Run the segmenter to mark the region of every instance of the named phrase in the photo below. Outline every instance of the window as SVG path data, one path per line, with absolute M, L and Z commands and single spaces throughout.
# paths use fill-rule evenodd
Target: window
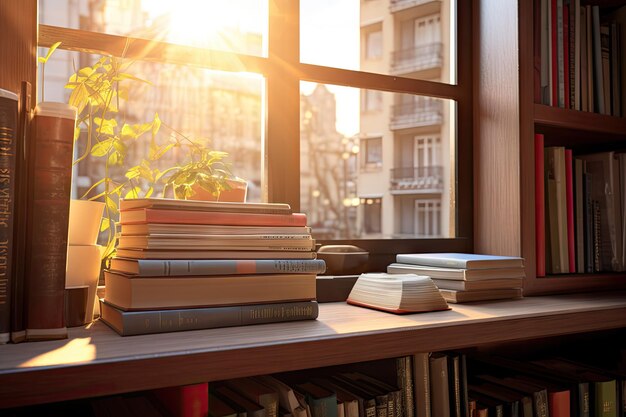
M 361 147 L 363 158 L 363 168 L 370 168 L 377 167 L 381 166 L 382 162 L 382 138 L 378 137 L 376 138 L 367 138 L 361 139 Z
M 379 234 L 382 230 L 382 199 L 379 197 L 372 198 L 360 198 L 363 209 L 363 227 L 365 235 Z
M 471 163 L 457 163 L 455 149 L 462 143 L 471 143 L 470 128 L 465 123 L 471 119 L 471 65 L 457 65 L 456 0 L 411 5 L 400 12 L 391 11 L 386 2 L 345 2 L 340 0 L 321 3 L 313 0 L 256 2 L 246 14 L 247 3 L 237 0 L 234 12 L 218 11 L 211 20 L 231 22 L 218 33 L 201 36 L 204 42 L 195 42 L 193 33 L 177 38 L 155 25 L 166 25 L 154 8 L 146 15 L 140 7 L 152 8 L 150 2 L 124 1 L 128 14 L 114 20 L 116 0 L 104 1 L 78 39 L 67 28 L 78 23 L 53 21 L 42 14 L 39 45 L 46 48 L 59 39 L 62 51 L 86 50 L 136 60 L 146 73 L 173 79 L 181 73 L 189 73 L 174 87 L 178 95 L 163 91 L 161 97 L 174 100 L 169 105 L 171 117 L 188 129 L 209 129 L 213 146 L 229 146 L 233 166 L 254 182 L 258 200 L 286 202 L 310 214 L 312 222 L 320 225 L 318 238 L 344 239 L 358 237 L 358 229 L 387 238 L 397 236 L 399 226 L 385 219 L 393 217 L 398 208 L 390 177 L 402 135 L 440 137 L 439 153 L 446 190 L 453 189 L 457 177 L 471 175 Z M 456 219 L 458 210 L 471 209 L 469 201 L 456 201 L 457 192 L 440 195 L 439 218 Z M 428 233 L 416 229 L 402 237 L 442 236 L 447 237 L 469 237 L 462 231 L 471 229 L 451 220 L 451 228 L 429 226 Z M 412 47 L 441 43 L 440 51 L 405 55 L 401 50 L 401 36 L 409 31 L 397 22 L 412 21 Z M 436 74 L 398 67 L 398 63 L 436 59 L 439 70 Z M 193 94 L 206 104 L 207 82 L 215 92 L 208 107 L 188 105 L 186 101 Z M 415 113 L 396 110 L 399 95 L 418 100 L 412 107 Z M 379 195 L 376 208 L 364 208 L 360 195 Z M 367 226 L 357 218 L 377 210 L 379 221 Z M 458 13 L 459 25 L 468 25 L 472 14 L 463 1 L 463 13 Z M 360 164 L 381 164 L 382 172 L 360 172 Z M 88 13 L 90 0 L 78 0 L 77 11 Z M 458 38 L 459 50 L 470 42 L 471 37 Z M 176 3 L 176 9 L 193 9 L 190 3 Z M 463 72 L 462 83 L 454 84 L 457 72 Z M 386 167 L 382 149 L 392 157 Z M 332 179 L 326 185 L 315 176 Z M 197 26 L 193 20 L 186 20 L 190 29 Z M 42 1 L 42 12 L 52 8 Z M 324 233 L 344 229 L 346 233 Z M 394 50 L 385 52 L 387 42 Z

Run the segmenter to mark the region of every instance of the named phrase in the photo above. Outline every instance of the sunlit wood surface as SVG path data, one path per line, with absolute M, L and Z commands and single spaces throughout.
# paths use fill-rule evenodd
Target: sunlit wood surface
M 321 304 L 319 320 L 313 321 L 286 323 L 128 337 L 122 338 L 100 322 L 84 328 L 71 329 L 69 340 L 0 346 L 0 406 L 6 407 L 63 400 L 230 378 L 392 357 L 423 351 L 431 351 L 472 346 L 499 341 L 509 341 L 590 331 L 626 327 L 626 293 L 583 294 L 528 298 L 521 300 L 455 306 L 448 311 L 398 316 L 339 303 Z

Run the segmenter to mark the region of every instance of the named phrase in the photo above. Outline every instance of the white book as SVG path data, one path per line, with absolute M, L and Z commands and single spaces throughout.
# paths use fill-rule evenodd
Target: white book
M 412 264 L 430 266 L 469 269 L 513 268 L 524 268 L 523 258 L 514 256 L 504 256 L 480 254 L 454 253 L 416 253 L 412 254 L 398 254 L 395 260 L 399 263 Z

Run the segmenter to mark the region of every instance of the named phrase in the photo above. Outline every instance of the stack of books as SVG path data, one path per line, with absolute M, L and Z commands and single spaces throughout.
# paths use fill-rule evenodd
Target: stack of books
M 398 254 L 396 258 L 397 262 L 389 265 L 387 269 L 388 273 L 399 274 L 411 273 L 431 277 L 434 282 L 447 302 L 458 303 L 499 299 L 513 299 L 522 297 L 522 285 L 525 274 L 523 266 L 523 258 L 517 257 L 456 253 L 426 253 L 422 254 Z
M 306 214 L 292 212 L 289 205 L 273 203 L 235 203 L 173 200 L 167 199 L 134 199 L 120 201 L 120 220 L 121 228 L 116 255 L 111 261 L 109 269 L 104 271 L 106 295 L 101 304 L 101 319 L 122 335 L 129 335 L 311 319 L 316 319 L 318 312 L 316 297 L 316 275 L 325 271 L 324 261 L 315 259 L 315 243 L 306 224 Z

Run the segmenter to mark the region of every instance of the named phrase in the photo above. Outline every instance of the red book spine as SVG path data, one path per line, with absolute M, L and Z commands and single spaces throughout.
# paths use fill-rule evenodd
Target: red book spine
M 33 124 L 33 144 L 29 159 L 28 215 L 26 281 L 26 340 L 39 340 L 67 338 L 64 314 L 65 306 L 65 276 L 71 184 L 71 174 L 74 127 L 75 121 L 67 118 L 36 115 Z
M 549 392 L 548 398 L 548 403 L 549 413 L 551 417 L 570 417 L 570 391 L 559 391 L 557 392 Z
M 573 164 L 572 149 L 566 149 L 565 152 L 566 188 L 566 199 L 567 221 L 567 239 L 568 249 L 569 269 L 570 273 L 574 273 L 576 269 L 575 242 L 574 217 L 573 177 Z
M 570 108 L 570 68 L 569 45 L 569 6 L 565 4 L 563 6 L 563 58 L 564 90 L 564 106 L 566 109 Z
M 124 211 L 121 212 L 121 224 L 147 223 L 199 224 L 212 225 L 267 226 L 306 226 L 306 214 L 302 213 L 295 213 L 287 215 L 269 214 L 235 213 L 213 212 L 185 211 L 148 209 L 143 209 L 145 212 L 145 221 L 132 221 L 128 222 L 124 220 Z
M 535 134 L 535 224 L 536 246 L 536 273 L 537 277 L 544 277 L 546 273 L 546 262 L 545 257 L 546 253 L 545 242 L 545 204 L 544 181 L 544 138 L 543 134 Z
M 552 95 L 551 106 L 558 107 L 559 100 L 558 99 L 558 69 L 557 46 L 557 0 L 551 0 L 551 41 L 552 49 L 551 47 L 552 75 L 551 73 L 552 81 Z
M 200 383 L 198 384 L 164 388 L 155 390 L 154 394 L 156 397 L 170 413 L 174 417 L 207 417 L 209 412 L 208 401 L 208 383 Z

